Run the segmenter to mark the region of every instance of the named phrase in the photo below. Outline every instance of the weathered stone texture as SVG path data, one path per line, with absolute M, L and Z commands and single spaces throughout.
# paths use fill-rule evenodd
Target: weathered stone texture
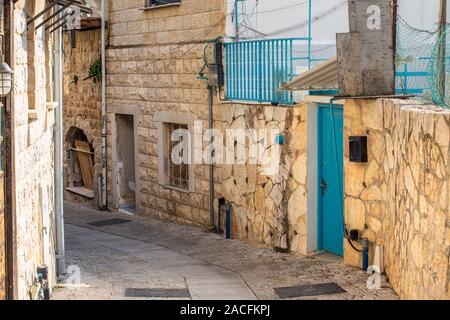
M 232 235 L 238 238 L 264 244 L 279 250 L 307 253 L 307 230 L 306 223 L 307 207 L 306 164 L 307 160 L 306 151 L 306 106 L 288 107 L 278 107 L 235 104 L 226 104 L 220 106 L 222 113 L 222 128 L 241 129 L 247 131 L 251 129 L 259 130 L 268 129 L 266 139 L 274 139 L 267 142 L 267 148 L 271 153 L 276 145 L 275 139 L 271 135 L 270 129 L 276 129 L 285 139 L 284 145 L 280 146 L 281 150 L 280 168 L 275 175 L 269 175 L 264 172 L 264 166 L 260 164 L 227 164 L 222 166 L 222 194 L 232 205 Z M 246 154 L 249 154 L 249 144 L 246 148 Z
M 16 289 L 18 299 L 29 299 L 29 289 L 35 280 L 37 265 L 48 264 L 51 284 L 55 281 L 55 258 L 53 248 L 54 229 L 53 225 L 54 217 L 54 178 L 53 139 L 54 111 L 47 109 L 48 86 L 51 82 L 46 64 L 50 49 L 41 32 L 35 33 L 34 50 L 28 49 L 27 38 L 27 14 L 25 10 L 25 0 L 21 0 L 16 3 L 14 12 L 15 26 L 14 25 L 15 60 L 12 68 L 15 72 L 14 102 L 15 114 L 15 143 L 16 189 L 15 193 L 17 261 L 15 266 L 18 284 Z M 34 80 L 34 100 L 30 100 L 27 91 L 29 84 L 28 72 L 32 72 L 29 68 L 27 53 L 34 51 L 33 61 L 35 75 Z M 35 11 L 39 12 L 45 8 L 45 0 L 37 0 L 35 4 Z M 47 230 L 50 243 L 48 248 L 44 248 L 43 237 L 45 228 Z M 29 109 L 36 110 L 37 118 L 33 120 L 29 119 Z M 43 20 L 42 16 L 35 23 L 39 24 Z M 29 105 L 29 101 L 34 101 L 36 105 Z
M 4 207 L 4 183 L 3 185 L 4 177 L 4 173 L 0 171 L 0 300 L 5 299 L 6 295 L 6 256 L 5 237 L 4 239 L 5 234 L 5 230 Z
M 208 113 L 206 84 L 197 77 L 203 63 L 203 50 L 207 40 L 222 35 L 225 29 L 226 3 L 222 0 L 186 0 L 179 6 L 160 8 L 145 11 L 140 10 L 145 2 L 139 0 L 110 1 L 110 15 L 109 46 L 107 52 L 107 88 L 108 110 L 107 121 L 108 143 L 108 163 L 113 163 L 111 136 L 113 115 L 110 111 L 112 106 L 119 110 L 132 106 L 139 110 L 138 133 L 138 149 L 140 188 L 140 214 L 156 216 L 165 220 L 204 225 L 209 224 L 209 173 L 206 165 L 195 165 L 195 192 L 186 193 L 169 189 L 159 184 L 158 171 L 157 129 L 154 114 L 159 111 L 172 111 L 192 114 L 203 122 L 203 127 L 207 128 L 207 117 Z M 117 209 L 113 194 L 113 165 L 108 165 L 108 204 L 111 209 Z M 219 190 L 219 176 L 217 175 L 217 190 Z
M 76 48 L 70 48 L 70 38 L 69 34 L 65 33 L 65 48 L 68 51 L 64 58 L 64 75 L 63 79 L 64 91 L 64 124 L 65 152 L 64 163 L 65 167 L 66 187 L 73 187 L 73 180 L 72 173 L 70 168 L 71 164 L 68 157 L 70 150 L 73 146 L 72 135 L 75 129 L 81 129 L 86 136 L 93 149 L 94 155 L 93 164 L 94 162 L 94 200 L 90 200 L 74 194 L 70 192 L 65 192 L 65 196 L 66 200 L 88 202 L 93 206 L 98 206 L 100 193 L 98 189 L 98 180 L 101 175 L 101 130 L 102 126 L 101 111 L 101 83 L 94 83 L 92 79 L 88 79 L 89 75 L 89 70 L 92 64 L 101 57 L 101 52 L 100 30 L 77 32 L 76 37 Z M 73 160 L 76 154 L 72 152 Z
M 373 244 L 384 245 L 384 257 L 386 272 L 393 287 L 401 298 L 414 299 L 450 299 L 449 285 L 450 245 L 449 185 L 450 181 L 449 148 L 450 112 L 430 106 L 413 105 L 409 102 L 381 99 L 379 100 L 347 100 L 345 107 L 345 142 L 349 135 L 369 135 L 369 163 L 365 164 L 350 163 L 348 159 L 348 145 L 345 151 L 345 199 L 346 221 L 349 228 L 365 229 L 364 234 L 372 243 L 371 250 L 373 254 Z M 347 263 L 357 266 L 361 265 L 360 256 L 348 246 L 345 251 L 345 259 Z

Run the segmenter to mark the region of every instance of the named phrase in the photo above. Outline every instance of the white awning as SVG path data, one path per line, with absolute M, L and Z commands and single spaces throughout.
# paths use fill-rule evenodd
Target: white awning
M 333 90 L 338 89 L 338 70 L 337 57 L 335 57 L 329 60 L 328 60 L 301 74 L 283 86 L 284 90 L 298 91 L 315 90 Z

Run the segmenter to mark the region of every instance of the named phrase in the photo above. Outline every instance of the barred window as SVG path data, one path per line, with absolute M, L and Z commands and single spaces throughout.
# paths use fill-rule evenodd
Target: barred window
M 188 163 L 175 164 L 171 156 L 174 148 L 180 141 L 172 141 L 172 133 L 178 130 L 188 130 L 188 126 L 184 124 L 167 123 L 165 124 L 167 133 L 166 137 L 167 153 L 166 158 L 167 178 L 167 182 L 170 186 L 182 189 L 189 190 L 189 167 Z M 180 154 L 179 156 L 182 158 L 186 155 Z

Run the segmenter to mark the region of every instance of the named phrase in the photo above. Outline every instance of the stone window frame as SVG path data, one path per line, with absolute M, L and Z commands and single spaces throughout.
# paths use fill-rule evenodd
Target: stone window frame
M 174 2 L 170 3 L 154 3 L 155 0 L 145 0 L 144 2 L 144 6 L 141 8 L 139 9 L 144 10 L 151 10 L 160 8 L 176 6 L 180 6 L 182 4 L 182 0 L 175 0 Z
M 190 193 L 195 192 L 195 177 L 194 164 L 192 163 L 188 164 L 189 176 L 188 189 L 184 189 L 171 186 L 168 182 L 167 170 L 166 166 L 165 157 L 167 153 L 168 145 L 165 145 L 167 133 L 167 124 L 171 123 L 176 124 L 187 125 L 191 138 L 195 135 L 194 134 L 194 124 L 198 119 L 194 114 L 168 111 L 163 111 L 159 112 L 155 112 L 154 119 L 157 129 L 157 141 L 158 163 L 158 176 L 160 185 L 166 188 L 186 193 Z M 194 141 L 191 139 L 191 146 L 192 160 L 194 155 Z

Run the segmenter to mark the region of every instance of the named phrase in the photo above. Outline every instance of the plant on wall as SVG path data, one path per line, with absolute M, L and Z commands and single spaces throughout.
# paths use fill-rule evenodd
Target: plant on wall
M 89 76 L 84 80 L 91 79 L 92 79 L 93 83 L 96 83 L 101 82 L 102 78 L 102 63 L 101 59 L 98 59 L 90 66 L 89 71 Z

